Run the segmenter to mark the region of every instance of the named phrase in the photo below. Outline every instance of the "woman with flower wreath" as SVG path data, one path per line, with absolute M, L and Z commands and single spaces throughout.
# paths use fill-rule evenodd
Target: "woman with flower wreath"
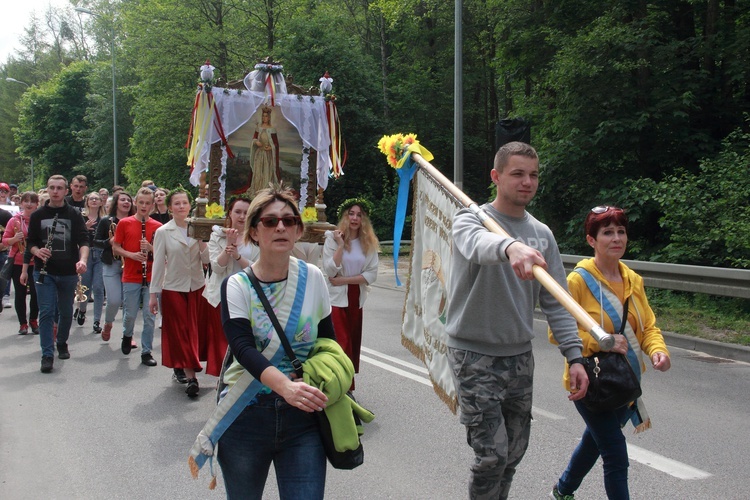
M 257 257 L 257 246 L 244 243 L 245 226 L 250 200 L 243 195 L 230 199 L 227 209 L 227 216 L 223 227 L 214 224 L 208 244 L 211 268 L 211 273 L 206 279 L 206 285 L 203 294 L 209 305 L 207 309 L 206 368 L 206 373 L 210 375 L 219 376 L 221 371 L 228 344 L 222 325 L 220 306 L 221 302 L 221 285 L 225 278 L 238 272 L 250 265 Z
M 326 232 L 322 260 L 323 270 L 328 279 L 327 283 L 332 305 L 332 317 L 337 340 L 354 365 L 355 373 L 359 373 L 359 368 L 363 321 L 362 308 L 366 300 L 370 285 L 377 280 L 379 243 L 371 224 L 369 216 L 372 212 L 372 204 L 364 198 L 352 198 L 344 201 L 338 209 L 339 224 L 336 230 Z M 354 380 L 350 389 L 354 390 Z
M 161 308 L 162 318 L 162 365 L 174 369 L 182 369 L 187 379 L 186 393 L 190 398 L 198 396 L 199 388 L 196 372 L 202 371 L 199 356 L 199 338 L 204 335 L 205 325 L 205 318 L 199 318 L 200 312 L 205 309 L 204 300 L 202 294 L 205 283 L 203 265 L 209 263 L 209 255 L 207 243 L 187 236 L 187 218 L 190 212 L 192 199 L 187 191 L 180 187 L 171 191 L 167 199 L 167 204 L 174 219 L 155 230 L 153 245 L 153 267 L 150 288 L 149 311 L 155 315 Z M 157 297 L 158 292 L 162 294 L 161 307 Z

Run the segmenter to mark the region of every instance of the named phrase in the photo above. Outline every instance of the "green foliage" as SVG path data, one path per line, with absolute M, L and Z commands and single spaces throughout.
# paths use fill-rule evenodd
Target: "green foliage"
M 650 181 L 635 181 L 631 184 L 640 194 L 643 199 L 650 200 L 658 204 L 663 214 L 659 221 L 660 226 L 670 235 L 669 242 L 655 255 L 656 259 L 667 262 L 746 268 L 750 268 L 750 227 L 747 223 L 750 218 L 750 134 L 737 130 L 726 138 L 718 157 L 700 162 L 698 174 L 680 171 L 657 183 Z
M 86 100 L 81 97 L 88 95 L 91 66 L 84 62 L 76 62 L 65 68 L 54 78 L 37 87 L 30 88 L 22 97 L 19 108 L 19 126 L 15 131 L 15 138 L 19 153 L 26 158 L 38 158 L 39 167 L 45 166 L 48 173 L 60 174 L 69 178 L 75 175 L 75 168 L 83 158 L 83 147 L 77 136 L 85 127 Z
M 750 345 L 750 300 L 737 298 L 719 297 L 702 294 L 655 289 L 648 288 L 649 302 L 657 317 L 657 324 L 661 329 L 718 341 Z

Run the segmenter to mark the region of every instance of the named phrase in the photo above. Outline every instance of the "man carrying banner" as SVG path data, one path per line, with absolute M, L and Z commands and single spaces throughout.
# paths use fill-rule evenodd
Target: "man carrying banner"
M 533 312 L 537 301 L 545 315 L 561 351 L 570 364 L 571 388 L 570 400 L 580 400 L 586 393 L 588 380 L 582 365 L 582 342 L 578 336 L 576 321 L 533 277 L 532 268 L 535 264 L 545 269 L 561 286 L 567 287 L 563 264 L 552 231 L 524 210 L 538 189 L 539 163 L 536 151 L 526 143 L 512 142 L 501 147 L 495 157 L 491 178 L 497 189 L 496 199 L 481 208 L 512 236 L 505 238 L 487 230 L 477 216 L 468 209 L 459 210 L 452 222 L 453 250 L 446 328 L 449 363 L 454 374 L 462 423 L 467 427 L 467 441 L 475 452 L 469 487 L 470 499 L 507 499 L 515 471 L 528 446 L 530 431 L 534 361 L 532 352 Z

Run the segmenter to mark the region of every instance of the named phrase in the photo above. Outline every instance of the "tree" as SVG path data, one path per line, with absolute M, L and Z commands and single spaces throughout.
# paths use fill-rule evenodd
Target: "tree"
M 38 159 L 39 171 L 45 168 L 47 173 L 60 174 L 69 178 L 75 175 L 75 167 L 84 159 L 83 147 L 78 138 L 81 131 L 85 129 L 86 97 L 89 91 L 89 77 L 92 67 L 86 62 L 76 62 L 65 68 L 53 79 L 29 90 L 22 97 L 19 108 L 19 125 L 14 131 L 19 153 L 24 157 Z

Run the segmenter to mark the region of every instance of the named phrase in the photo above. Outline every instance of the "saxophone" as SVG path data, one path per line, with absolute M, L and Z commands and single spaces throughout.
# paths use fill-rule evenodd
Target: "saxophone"
M 53 242 L 55 237 L 56 227 L 58 223 L 58 214 L 56 213 L 53 219 L 52 225 L 48 233 L 45 248 L 51 251 L 52 250 Z M 35 282 L 38 284 L 44 284 L 45 278 L 48 273 L 46 269 L 49 258 L 43 262 L 42 268 L 39 273 L 39 279 Z

